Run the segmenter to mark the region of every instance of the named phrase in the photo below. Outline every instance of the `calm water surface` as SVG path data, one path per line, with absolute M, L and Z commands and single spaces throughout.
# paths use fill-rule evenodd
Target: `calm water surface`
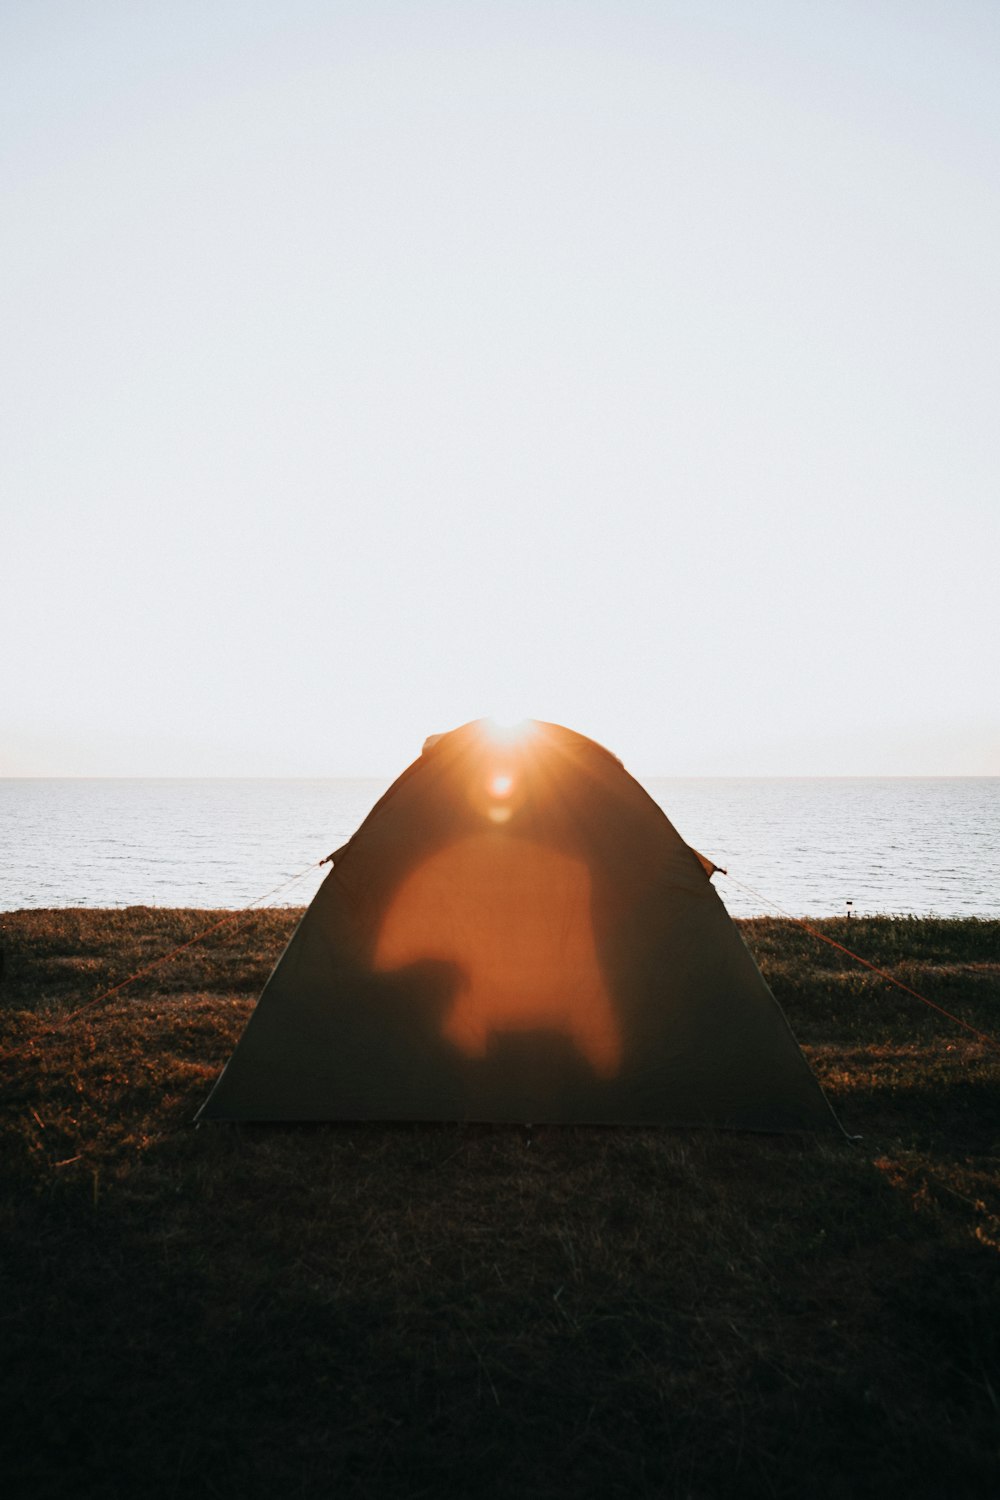
M 349 838 L 389 783 L 379 780 L 168 780 L 0 779 L 0 908 L 135 905 L 233 907 L 245 905 L 335 849 Z M 685 839 L 730 872 L 733 881 L 717 874 L 715 884 L 730 911 L 738 916 L 768 912 L 771 908 L 733 883 L 737 879 L 796 915 L 843 914 L 848 899 L 860 913 L 1000 916 L 1000 778 L 774 779 L 676 778 L 643 782 Z M 283 904 L 305 904 L 326 872 L 315 870 L 278 897 Z

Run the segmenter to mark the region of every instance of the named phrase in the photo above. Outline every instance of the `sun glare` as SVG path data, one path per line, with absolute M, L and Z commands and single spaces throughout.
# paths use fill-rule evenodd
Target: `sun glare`
M 496 797 L 500 798 L 509 796 L 513 786 L 513 779 L 510 775 L 504 774 L 497 774 L 492 777 L 490 781 L 490 791 Z
M 516 720 L 499 719 L 494 716 L 483 721 L 485 729 L 491 739 L 498 743 L 507 744 L 524 739 L 534 733 L 535 727 L 534 721 L 528 718 L 523 718 Z

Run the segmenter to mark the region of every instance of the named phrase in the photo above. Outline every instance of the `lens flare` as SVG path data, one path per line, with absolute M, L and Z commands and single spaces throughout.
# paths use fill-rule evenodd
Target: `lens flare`
M 492 795 L 499 798 L 508 797 L 513 789 L 513 777 L 508 774 L 495 774 L 490 778 L 489 788 Z

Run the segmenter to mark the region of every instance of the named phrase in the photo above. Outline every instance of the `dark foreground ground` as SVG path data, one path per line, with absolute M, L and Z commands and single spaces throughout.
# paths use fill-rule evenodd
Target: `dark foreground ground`
M 996 1496 L 1000 1487 L 1000 1055 L 787 923 L 754 920 L 741 926 L 845 1125 L 861 1142 L 632 1129 L 520 1129 L 471 1127 L 207 1127 L 189 1123 L 228 1054 L 297 913 L 263 912 L 232 926 L 61 1030 L 59 1016 L 206 924 L 206 913 L 134 909 L 0 914 L 0 1022 L 3 1062 L 0 1490 L 14 1497 L 617 1497 Z M 821 924 L 919 990 L 991 1034 L 1000 1035 L 1000 922 L 877 920 Z

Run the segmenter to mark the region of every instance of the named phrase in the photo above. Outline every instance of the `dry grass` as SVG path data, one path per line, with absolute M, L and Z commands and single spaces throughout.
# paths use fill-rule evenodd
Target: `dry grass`
M 651 1130 L 538 1130 L 438 1127 L 190 1127 L 297 915 L 258 912 L 62 1028 L 59 1017 L 213 920 L 210 913 L 139 910 L 7 913 L 0 920 L 5 965 L 0 997 L 6 1080 L 2 1149 L 4 1413 L 0 1467 L 10 1496 L 605 1497 L 993 1496 L 1000 1467 L 1000 1124 L 995 1052 L 784 922 L 748 921 L 742 928 L 856 1144 Z M 1000 1033 L 1000 923 L 866 920 L 821 925 L 976 1026 Z

